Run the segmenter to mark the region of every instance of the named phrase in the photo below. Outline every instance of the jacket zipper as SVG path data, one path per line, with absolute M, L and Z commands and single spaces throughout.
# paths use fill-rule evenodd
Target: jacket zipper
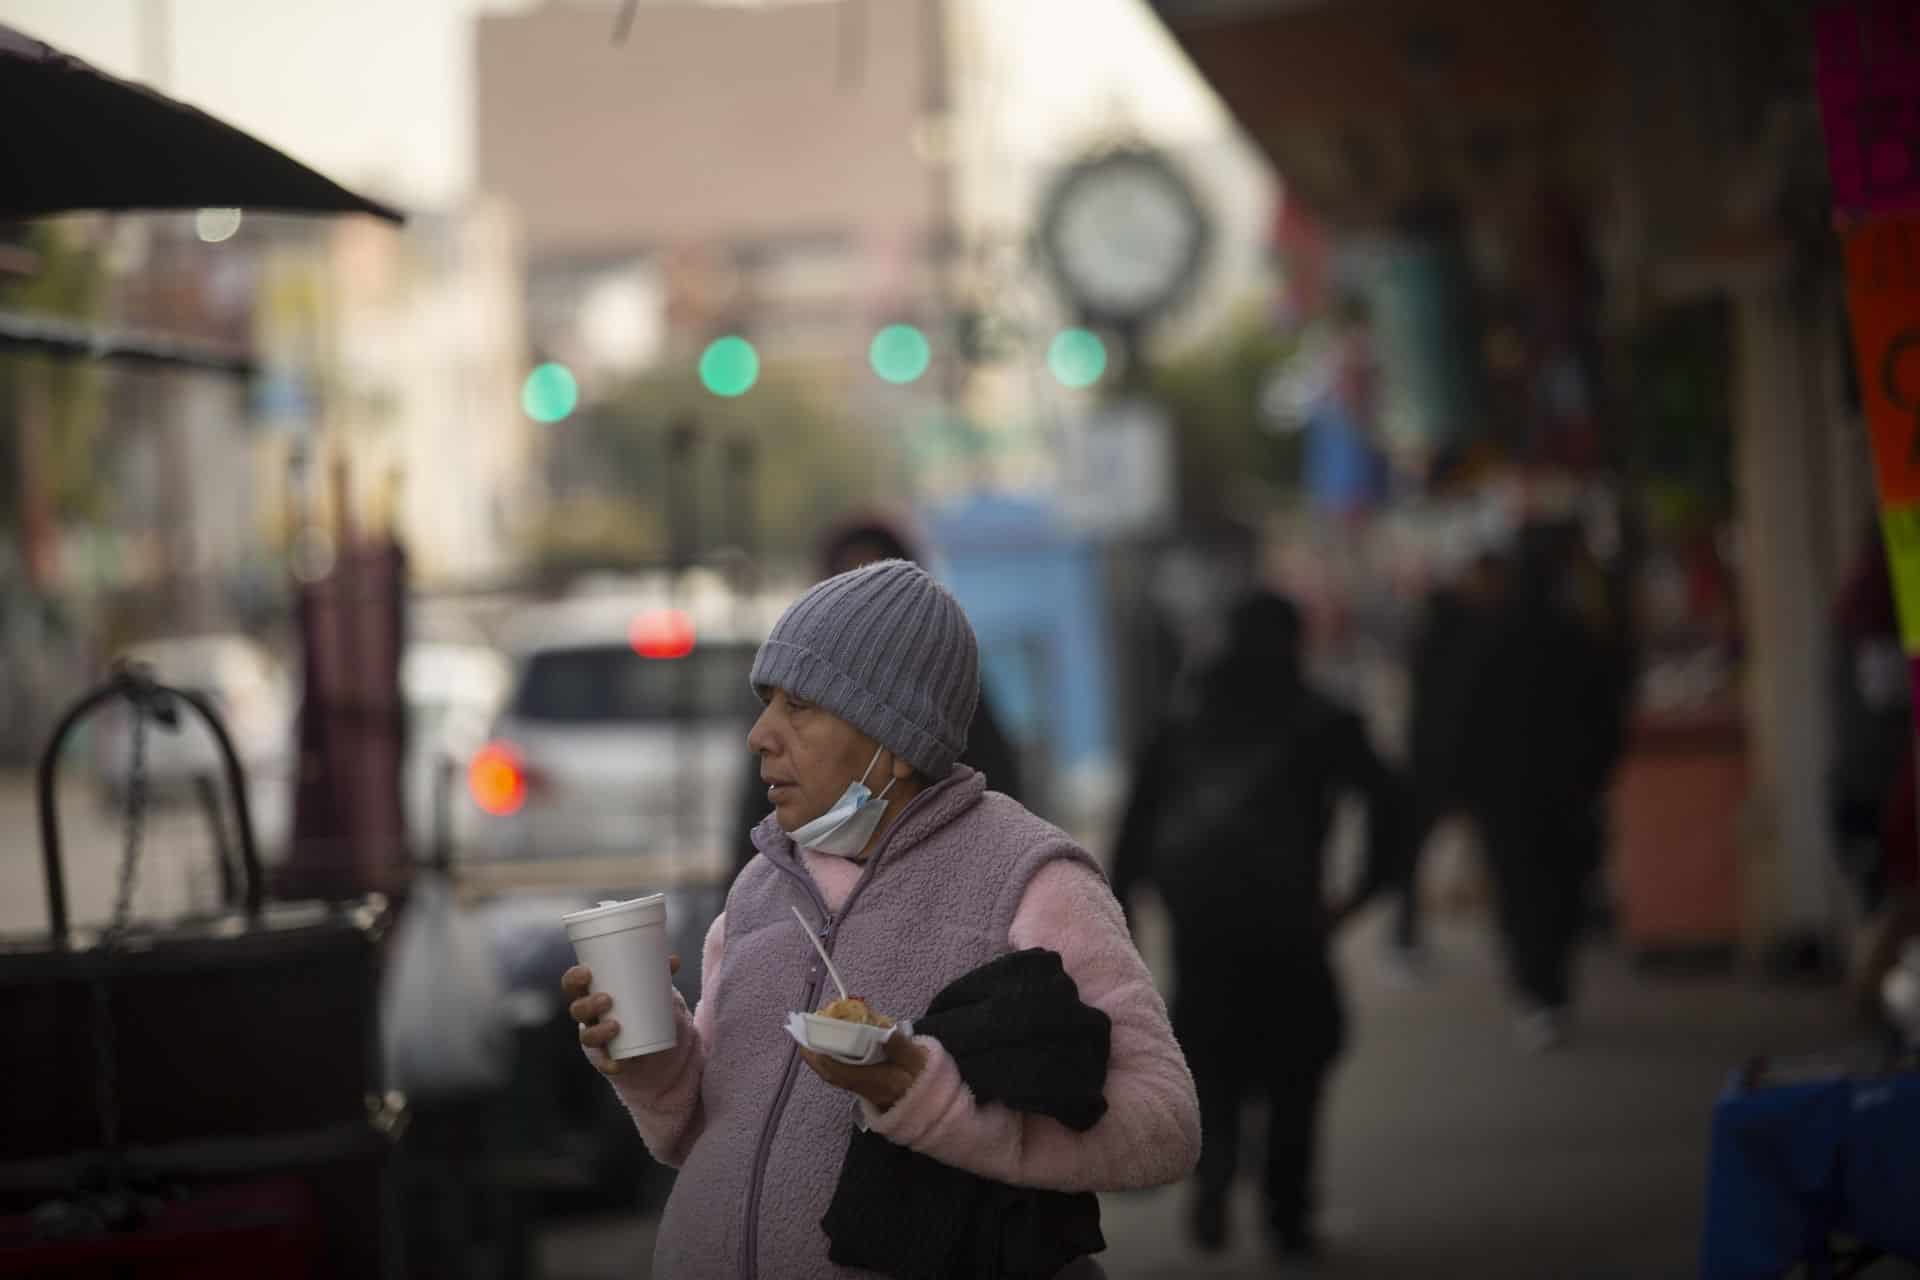
M 779 1123 L 795 1083 L 800 1065 L 797 1045 L 789 1045 L 786 1071 L 763 1129 L 756 1152 L 746 1209 L 742 1273 L 744 1280 L 757 1280 L 758 1218 L 767 1161 Z M 820 911 L 823 922 L 817 934 L 826 953 L 832 955 L 837 938 L 836 924 L 843 923 L 876 872 L 882 857 L 905 817 L 922 797 L 918 797 L 895 821 L 848 896 L 837 918 L 830 909 L 806 870 L 787 866 L 784 860 L 770 857 L 768 861 L 799 882 Z M 811 1011 L 825 975 L 816 971 L 809 979 L 801 1008 Z

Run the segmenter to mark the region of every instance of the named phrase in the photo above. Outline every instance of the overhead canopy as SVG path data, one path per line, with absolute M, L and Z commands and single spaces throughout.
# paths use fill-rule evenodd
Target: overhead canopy
M 362 213 L 396 222 L 404 220 L 399 211 L 348 190 L 289 156 L 198 109 L 132 82 L 122 80 L 6 26 L 0 26 L 0 221 L 15 221 L 75 211 L 187 210 L 214 207 L 315 214 Z M 0 313 L 0 348 L 69 358 L 107 359 L 245 375 L 253 368 L 246 355 L 167 335 L 106 334 L 54 317 Z
M 1532 162 L 1529 153 L 1565 144 L 1567 125 L 1589 118 L 1611 86 L 1610 43 L 1587 0 L 1149 0 L 1155 12 L 1250 137 L 1274 161 L 1292 196 L 1340 224 L 1363 225 L 1387 221 L 1406 200 L 1438 194 L 1472 195 Z
M 0 220 L 16 220 L 79 210 L 174 210 L 222 207 L 309 213 L 363 213 L 397 222 L 403 217 L 394 209 L 349 190 L 280 151 L 198 109 L 140 85 L 110 75 L 11 28 L 0 25 Z

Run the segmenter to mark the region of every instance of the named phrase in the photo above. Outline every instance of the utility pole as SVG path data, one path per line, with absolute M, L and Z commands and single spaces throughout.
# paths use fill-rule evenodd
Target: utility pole
M 726 454 L 730 487 L 727 505 L 733 543 L 738 554 L 735 588 L 743 594 L 749 594 L 757 588 L 758 568 L 757 553 L 758 525 L 755 489 L 758 447 L 752 435 L 744 432 L 728 442 Z
M 193 517 L 192 483 L 186 423 L 182 419 L 182 398 L 170 374 L 156 377 L 147 398 L 153 420 L 141 425 L 152 434 L 156 447 L 161 558 L 161 598 L 170 610 L 187 610 L 196 625 L 203 622 L 207 597 L 202 583 L 182 581 L 193 569 L 196 527 Z M 147 319 L 165 333 L 181 329 L 181 293 L 184 283 L 171 229 L 143 221 L 135 223 L 147 263 L 147 274 L 158 288 L 147 296 L 156 300 L 158 315 Z M 138 15 L 142 76 L 153 89 L 166 94 L 172 89 L 173 0 L 141 0 Z
M 28 584 L 37 593 L 51 587 L 54 526 L 51 491 L 52 483 L 48 458 L 52 406 L 50 388 L 52 373 L 48 357 L 40 356 L 18 362 L 16 382 L 18 495 L 21 567 Z
M 947 14 L 946 0 L 922 0 L 924 76 L 923 120 L 929 143 L 925 158 L 929 171 L 929 218 L 927 250 L 932 258 L 932 276 L 940 333 L 946 337 L 946 355 L 936 361 L 936 379 L 942 401 L 955 412 L 961 410 L 966 384 L 965 361 L 958 355 L 958 315 L 955 271 L 960 255 L 960 236 L 955 213 L 954 151 L 955 143 L 945 22 Z
M 688 413 L 669 425 L 666 437 L 666 477 L 667 553 L 670 583 L 666 599 L 676 608 L 692 604 L 686 590 L 687 571 L 698 560 L 700 516 L 696 450 L 701 436 L 698 418 Z M 670 864 L 677 875 L 694 844 L 698 827 L 692 798 L 699 794 L 692 760 L 698 750 L 695 700 L 699 693 L 694 664 L 700 659 L 691 652 L 680 658 L 674 667 L 673 722 L 676 762 Z
M 43 589 L 44 548 L 48 535 L 48 482 L 45 474 L 50 407 L 47 380 L 51 375 L 42 357 L 19 362 L 13 409 L 17 418 L 13 446 L 17 479 L 17 533 L 22 572 L 32 589 Z M 0 242 L 0 277 L 32 278 L 41 268 L 40 258 L 26 247 Z
M 151 87 L 163 93 L 170 90 L 172 66 L 172 0 L 144 0 L 140 10 L 140 25 L 143 74 Z

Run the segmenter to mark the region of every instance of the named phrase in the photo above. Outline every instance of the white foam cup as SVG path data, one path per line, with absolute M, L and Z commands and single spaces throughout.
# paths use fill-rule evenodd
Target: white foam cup
M 580 963 L 592 969 L 592 991 L 610 993 L 614 1002 L 610 1016 L 621 1025 L 619 1035 L 606 1047 L 611 1057 L 619 1060 L 672 1049 L 677 1040 L 669 965 L 665 894 L 656 894 L 626 901 L 608 902 L 563 916 L 563 921 Z

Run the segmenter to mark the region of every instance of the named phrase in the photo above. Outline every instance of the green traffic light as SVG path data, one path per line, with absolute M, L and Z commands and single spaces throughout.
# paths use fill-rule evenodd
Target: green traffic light
M 1057 334 L 1051 342 L 1047 356 L 1047 363 L 1054 377 L 1066 387 L 1080 390 L 1092 386 L 1104 374 L 1108 358 L 1104 342 L 1093 332 L 1080 328 L 1068 328 Z
M 699 361 L 699 376 L 705 388 L 714 395 L 729 398 L 743 395 L 756 384 L 760 370 L 759 356 L 752 344 L 742 337 L 729 335 L 716 340 L 707 347 Z
M 917 328 L 908 324 L 894 324 L 881 329 L 870 345 L 869 360 L 875 374 L 883 380 L 896 385 L 906 385 L 920 378 L 930 366 L 931 350 L 927 337 Z
M 561 422 L 577 408 L 579 397 L 578 385 L 571 371 L 560 363 L 548 362 L 538 366 L 529 373 L 523 384 L 521 400 L 524 411 L 535 421 L 547 424 Z

